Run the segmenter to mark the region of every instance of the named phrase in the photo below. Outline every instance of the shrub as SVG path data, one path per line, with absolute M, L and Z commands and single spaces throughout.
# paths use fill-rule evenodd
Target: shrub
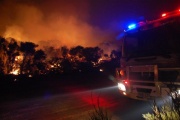
M 96 104 L 93 104 L 94 110 L 93 111 L 89 113 L 89 120 L 111 120 L 111 117 L 108 113 L 106 109 L 100 106 L 100 101 L 98 96 L 97 102 L 97 106 Z M 93 103 L 93 98 L 92 101 Z M 91 97 L 92 99 L 92 96 Z
M 165 103 L 162 107 L 158 107 L 156 104 L 156 102 L 154 102 L 152 109 L 153 109 L 153 113 L 152 114 L 148 113 L 147 114 L 143 114 L 143 118 L 145 118 L 145 120 L 180 120 L 180 116 L 178 112 L 173 106 L 171 103 Z
M 144 114 L 142 115 L 144 119 L 145 118 L 147 120 L 180 120 L 180 96 L 177 92 L 177 88 L 174 84 L 170 84 L 172 85 L 169 87 L 170 92 L 167 94 L 170 96 L 171 100 L 171 102 L 164 102 L 164 105 L 162 107 L 158 107 L 155 101 L 154 101 L 152 109 L 153 109 L 153 113 L 151 115 L 150 113 Z

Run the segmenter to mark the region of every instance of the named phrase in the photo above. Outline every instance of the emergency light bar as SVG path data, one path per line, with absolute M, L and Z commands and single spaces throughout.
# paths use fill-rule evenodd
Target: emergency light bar
M 136 24 L 131 24 L 127 27 L 130 29 L 135 29 L 136 28 Z
M 169 23 L 167 22 L 172 20 L 172 19 L 180 16 L 180 9 L 170 12 L 164 13 L 161 15 L 161 18 L 155 20 L 149 21 L 143 21 L 136 23 L 131 24 L 129 25 L 127 30 L 123 30 L 126 32 L 131 31 L 141 30 L 145 30 L 160 26 L 166 24 L 164 23 Z

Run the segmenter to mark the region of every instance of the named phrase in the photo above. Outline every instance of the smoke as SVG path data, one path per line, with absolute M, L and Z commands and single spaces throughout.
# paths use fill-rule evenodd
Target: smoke
M 103 30 L 98 27 L 89 24 L 89 3 L 88 5 L 89 0 L 50 0 L 52 1 L 46 0 L 33 0 L 35 1 L 29 0 L 5 0 L 0 2 L 0 11 L 2 11 L 0 15 L 0 35 L 6 38 L 11 37 L 19 41 L 29 41 L 33 42 L 37 44 L 41 47 L 46 46 L 50 46 L 57 47 L 64 46 L 71 47 L 79 45 L 86 47 L 97 46 L 105 42 L 112 40 L 111 35 L 107 31 Z

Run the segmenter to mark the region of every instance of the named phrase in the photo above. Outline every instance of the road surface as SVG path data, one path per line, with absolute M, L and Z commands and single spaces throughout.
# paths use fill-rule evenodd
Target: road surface
M 59 90 L 58 88 L 59 92 L 52 92 L 52 90 L 47 90 L 37 96 L 26 97 L 22 97 L 17 99 L 2 101 L 0 105 L 0 119 L 3 120 L 88 120 L 96 108 L 103 108 L 103 110 L 107 112 L 109 117 L 111 117 L 111 120 L 143 120 L 142 115 L 143 114 L 151 111 L 151 103 L 129 99 L 119 94 L 117 86 L 114 84 L 103 84 L 98 82 L 94 82 L 86 84 L 64 84 Z M 58 85 L 56 83 L 56 88 Z

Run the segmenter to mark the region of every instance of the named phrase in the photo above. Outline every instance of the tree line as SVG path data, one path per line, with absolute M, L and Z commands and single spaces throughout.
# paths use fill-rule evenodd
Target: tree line
M 7 39 L 3 37 L 0 37 L 0 74 L 9 74 L 15 72 L 18 74 L 41 74 L 58 73 L 56 74 L 62 73 L 79 72 L 90 71 L 94 70 L 100 66 L 111 66 L 118 67 L 120 63 L 119 64 L 121 53 L 119 50 L 112 50 L 110 55 L 104 53 L 104 51 L 99 47 L 98 46 L 94 47 L 89 47 L 77 46 L 70 48 L 66 46 L 58 47 L 60 48 L 55 48 L 51 46 L 47 46 L 42 49 L 38 49 L 38 45 L 32 42 L 20 42 L 12 38 Z M 102 58 L 106 60 L 109 60 L 107 61 L 103 61 Z

